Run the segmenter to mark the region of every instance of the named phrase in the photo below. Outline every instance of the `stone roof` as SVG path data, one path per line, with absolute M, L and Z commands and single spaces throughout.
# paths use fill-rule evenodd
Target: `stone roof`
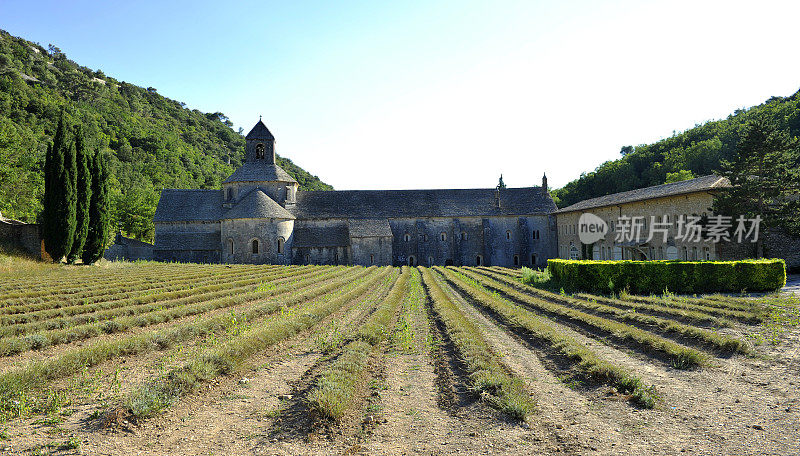
M 274 137 L 263 122 L 260 119 L 246 136 L 246 140 L 260 139 L 269 140 L 274 140 Z
M 121 245 L 126 245 L 136 247 L 153 247 L 153 245 L 136 239 L 123 236 L 120 231 L 115 235 L 115 240 L 114 244 Z
M 154 217 L 154 222 L 201 221 L 217 221 L 221 219 L 223 214 L 223 195 L 221 190 L 193 190 L 163 189 Z
M 350 238 L 373 237 L 392 237 L 393 235 L 387 219 L 348 219 L 348 228 Z
M 557 211 L 557 213 L 580 211 L 588 209 L 616 205 L 645 200 L 706 191 L 731 187 L 729 179 L 715 175 L 708 175 L 693 179 L 623 192 L 603 196 L 582 201 Z
M 222 216 L 223 219 L 244 219 L 248 218 L 293 220 L 295 217 L 271 198 L 259 188 L 255 188 L 246 195 Z
M 312 226 L 307 226 L 295 227 L 293 235 L 293 248 L 298 247 L 343 247 L 349 245 L 349 239 L 348 226 L 343 223 L 324 227 Z
M 154 218 L 154 222 L 213 221 L 230 218 L 254 218 L 315 219 L 326 218 L 383 220 L 390 218 L 486 216 L 550 214 L 557 209 L 551 197 L 539 187 L 509 188 L 500 190 L 500 208 L 496 207 L 495 189 L 415 190 L 331 191 L 298 191 L 296 206 L 288 212 L 268 197 L 254 195 L 245 203 L 244 199 L 226 213 L 223 207 L 223 193 L 219 190 L 163 190 Z M 361 222 L 355 226 L 355 232 L 387 232 L 385 226 L 379 226 L 372 222 Z
M 275 182 L 298 182 L 279 166 L 275 164 L 269 163 L 265 160 L 255 160 L 243 163 L 233 174 L 226 179 L 223 183 L 241 182 L 264 182 L 268 181 Z
M 495 189 L 411 190 L 298 191 L 296 205 L 292 210 L 298 219 L 330 218 L 344 218 L 365 219 L 411 217 L 446 217 L 550 214 L 557 209 L 551 197 L 539 187 L 509 188 L 500 190 L 500 208 L 495 205 Z
M 221 238 L 219 232 L 204 233 L 188 232 L 171 232 L 156 236 L 155 241 L 154 250 L 192 250 L 197 251 L 220 250 Z

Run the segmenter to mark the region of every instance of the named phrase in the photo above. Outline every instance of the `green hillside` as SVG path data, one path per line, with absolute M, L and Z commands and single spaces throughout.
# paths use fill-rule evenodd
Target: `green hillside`
M 215 188 L 240 165 L 244 156 L 244 137 L 231 129 L 232 123 L 221 113 L 205 113 L 187 108 L 185 104 L 162 96 L 153 87 L 141 88 L 79 65 L 69 59 L 55 46 L 43 47 L 0 30 L 0 211 L 5 216 L 34 223 L 42 209 L 43 180 L 42 169 L 47 144 L 52 141 L 60 111 L 65 108 L 70 122 L 83 124 L 91 149 L 99 148 L 110 153 L 113 223 L 128 234 L 146 240 L 152 240 L 152 219 L 161 188 Z M 277 162 L 300 183 L 300 188 L 306 190 L 332 190 L 330 186 L 285 158 L 279 157 Z
M 800 136 L 800 91 L 789 97 L 773 97 L 764 103 L 748 109 L 738 110 L 724 120 L 711 121 L 652 144 L 622 147 L 622 157 L 616 160 L 605 162 L 592 172 L 586 173 L 553 193 L 559 207 L 565 207 L 585 199 L 661 184 L 670 181 L 709 174 L 719 169 L 721 160 L 731 160 L 739 139 L 740 130 L 748 120 L 759 114 L 763 114 L 775 121 L 779 128 L 788 130 L 792 137 Z

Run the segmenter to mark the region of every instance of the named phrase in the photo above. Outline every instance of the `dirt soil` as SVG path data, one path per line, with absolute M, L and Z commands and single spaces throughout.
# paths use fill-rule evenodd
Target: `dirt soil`
M 509 421 L 469 393 L 457 359 L 423 306 L 408 313 L 413 336 L 409 346 L 388 345 L 371 362 L 372 383 L 361 393 L 361 404 L 340 424 L 317 421 L 304 405 L 304 394 L 328 361 L 319 346 L 323 329 L 305 332 L 254 358 L 248 368 L 180 401 L 160 417 L 134 424 L 125 416 L 113 417 L 116 425 L 106 428 L 90 403 L 75 406 L 61 424 L 49 424 L 34 416 L 2 426 L 9 439 L 0 441 L 0 454 L 182 455 L 286 455 L 303 454 L 448 455 L 452 454 L 629 455 L 735 454 L 740 455 L 775 455 L 800 454 L 800 331 L 796 328 L 785 331 L 781 345 L 761 344 L 756 357 L 715 358 L 713 365 L 692 371 L 676 370 L 631 349 L 582 333 L 580 328 L 562 327 L 604 356 L 639 373 L 646 384 L 654 384 L 661 399 L 654 410 L 638 409 L 611 388 L 566 381 L 569 371 L 536 346 L 483 313 L 450 289 L 446 290 L 476 324 L 510 369 L 525 380 L 538 406 L 525 424 Z M 356 323 L 366 315 L 363 308 L 332 316 L 340 325 Z M 70 437 L 81 444 L 74 450 L 63 444 L 46 446 L 47 442 L 64 442 Z

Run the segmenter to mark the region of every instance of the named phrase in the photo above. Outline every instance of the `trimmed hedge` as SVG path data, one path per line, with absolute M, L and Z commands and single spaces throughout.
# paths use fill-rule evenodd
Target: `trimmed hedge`
M 753 292 L 774 291 L 784 286 L 786 282 L 786 269 L 784 259 L 768 259 L 733 261 L 607 261 L 548 259 L 548 269 L 554 281 L 565 288 L 596 292 L 611 292 L 626 289 L 635 294 L 660 294 L 666 290 L 677 293 L 686 294 L 717 292 Z

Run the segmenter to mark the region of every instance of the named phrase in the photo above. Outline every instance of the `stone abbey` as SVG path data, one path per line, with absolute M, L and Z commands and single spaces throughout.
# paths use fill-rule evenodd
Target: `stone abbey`
M 556 205 L 547 190 L 546 176 L 541 187 L 482 189 L 328 191 L 299 191 L 297 181 L 275 163 L 275 137 L 260 120 L 246 136 L 246 162 L 222 183 L 222 190 L 163 190 L 154 218 L 155 230 L 154 259 L 164 261 L 272 264 L 437 265 L 455 265 L 546 266 L 546 260 L 557 255 Z

